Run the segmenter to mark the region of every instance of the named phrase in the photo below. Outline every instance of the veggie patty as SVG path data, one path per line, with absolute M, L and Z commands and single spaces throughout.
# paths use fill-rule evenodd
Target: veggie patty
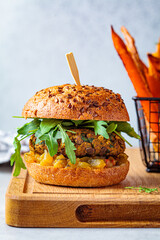
M 109 139 L 107 139 L 100 135 L 95 135 L 94 131 L 89 129 L 71 129 L 76 133 L 68 132 L 67 133 L 70 139 L 74 144 L 76 151 L 75 150 L 76 157 L 93 156 L 116 156 L 119 154 L 124 152 L 125 148 L 125 144 L 123 140 L 117 135 L 114 133 L 109 134 Z M 32 135 L 29 144 L 30 150 L 40 154 L 43 154 L 45 149 L 47 150 L 47 146 L 46 146 L 44 141 L 42 141 L 38 144 L 35 143 L 36 139 L 35 135 Z M 62 143 L 61 140 L 58 140 L 58 150 L 57 154 L 62 154 L 65 156 L 67 156 L 65 152 L 65 144 Z

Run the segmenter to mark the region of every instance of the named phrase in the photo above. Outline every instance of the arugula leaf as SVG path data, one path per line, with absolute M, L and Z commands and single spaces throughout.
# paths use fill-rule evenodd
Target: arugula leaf
M 22 116 L 12 116 L 13 118 L 23 118 L 24 119 L 25 117 Z M 27 117 L 27 119 L 37 119 L 33 117 Z M 38 118 L 37 118 L 38 119 Z
M 62 138 L 62 135 L 60 130 L 57 130 L 56 133 L 56 138 L 57 140 Z M 58 126 L 57 127 L 58 129 Z
M 84 120 L 70 120 L 77 126 L 83 123 L 81 122 L 84 122 Z
M 94 127 L 95 135 L 97 135 L 98 134 L 103 136 L 104 138 L 109 139 L 109 136 L 107 132 L 105 127 L 103 125 L 105 124 L 106 126 L 107 123 L 103 121 L 94 121 Z
M 58 149 L 58 144 L 56 136 L 57 131 L 53 129 L 49 132 L 50 133 L 45 134 L 40 137 L 40 140 L 44 140 L 46 145 L 47 145 L 50 156 L 53 156 L 57 153 Z
M 10 160 L 11 164 L 12 167 L 15 161 L 15 169 L 13 175 L 14 176 L 18 176 L 20 173 L 21 168 L 26 169 L 26 168 L 24 164 L 20 154 L 21 146 L 19 139 L 18 141 L 18 136 L 20 135 L 18 135 L 14 138 L 14 142 L 13 142 L 15 149 L 15 153 L 13 154 L 12 155 Z
M 17 130 L 18 134 L 14 139 L 14 140 L 13 144 L 15 149 L 15 153 L 13 154 L 12 155 L 10 161 L 12 166 L 15 161 L 15 169 L 13 175 L 14 176 L 18 176 L 20 173 L 21 168 L 26 169 L 25 165 L 24 164 L 20 153 L 21 147 L 20 141 L 35 133 L 39 127 L 41 120 L 37 119 L 34 119 L 34 120 L 29 123 L 28 123 L 24 125 L 20 128 Z M 18 137 L 21 137 L 19 140 Z
M 45 134 L 47 133 L 52 129 L 56 127 L 58 123 L 62 122 L 62 120 L 52 119 L 43 119 L 41 122 L 40 127 L 36 132 L 35 134 L 36 138 L 36 143 L 37 145 L 40 141 L 41 143 L 41 137 Z
M 117 124 L 113 123 L 111 123 L 111 125 L 110 123 L 106 129 L 107 133 L 111 133 L 116 130 L 117 126 Z
M 41 142 L 40 137 L 44 135 L 41 133 L 40 127 L 35 133 L 36 141 L 35 143 L 37 144 Z
M 73 126 L 75 124 L 71 121 L 63 121 L 62 124 L 62 126 L 67 126 L 65 127 Z
M 94 125 L 95 122 L 100 122 L 98 123 L 104 126 L 108 126 L 108 123 L 106 121 L 102 121 L 101 119 L 101 121 L 95 120 L 87 120 L 83 121 L 80 125 L 83 125 L 87 127 L 89 125 Z
M 141 187 L 135 187 L 131 186 L 133 187 L 124 187 L 127 189 L 132 189 L 139 190 L 139 192 L 142 192 L 143 191 L 147 193 L 151 193 L 156 191 L 157 193 L 158 191 L 158 189 L 156 188 L 150 188 L 139 186 Z
M 120 133 L 116 131 L 114 131 L 118 136 L 130 146 L 132 147 L 132 146 Z
M 76 162 L 76 156 L 74 150 L 76 150 L 76 149 L 73 143 L 70 139 L 69 137 L 63 128 L 61 124 L 58 124 L 58 127 L 61 132 L 62 138 L 62 143 L 65 143 L 65 151 L 72 164 L 75 164 Z
M 18 140 L 21 141 L 26 138 L 34 134 L 35 132 L 35 130 L 32 131 L 26 135 L 22 136 L 21 134 L 21 138 Z
M 90 125 L 94 125 L 94 121 L 96 120 L 83 120 L 82 123 L 78 124 L 81 125 L 86 126 Z
M 129 136 L 137 139 L 141 139 L 139 135 L 135 132 L 133 128 L 132 127 L 132 131 L 128 132 L 127 135 L 129 135 Z
M 38 129 L 41 122 L 40 120 L 36 119 L 35 119 L 29 123 L 27 123 L 20 128 L 19 128 L 17 132 L 18 132 L 18 134 L 22 135 L 26 135 L 30 132 L 34 130 L 37 130 Z
M 76 134 L 76 132 L 68 129 L 65 129 L 65 131 L 70 132 L 74 134 Z
M 134 127 L 133 129 L 130 124 L 127 122 L 117 122 L 116 121 L 117 125 L 116 131 L 121 132 L 123 132 L 127 134 L 131 137 L 133 137 L 139 139 L 140 139 L 140 136 L 134 131 Z
M 139 135 L 135 133 L 134 129 L 130 125 L 129 123 L 125 122 L 112 122 L 92 120 L 73 120 L 51 119 L 39 119 L 37 118 L 26 124 L 18 129 L 18 134 L 15 138 L 14 141 L 15 153 L 11 157 L 11 166 L 15 161 L 15 167 L 14 176 L 18 176 L 21 168 L 25 168 L 23 161 L 20 154 L 21 144 L 20 146 L 20 141 L 29 136 L 35 133 L 36 139 L 36 144 L 44 140 L 47 147 L 50 155 L 53 156 L 57 153 L 58 149 L 58 145 L 57 140 L 62 138 L 62 143 L 65 143 L 65 151 L 68 157 L 73 164 L 76 162 L 76 158 L 75 153 L 76 148 L 66 132 L 66 131 L 76 133 L 70 129 L 75 128 L 93 128 L 95 132 L 95 135 L 102 135 L 104 138 L 109 139 L 109 134 L 113 132 L 119 136 L 131 146 L 131 145 L 121 134 L 121 132 L 124 132 L 130 136 L 140 139 Z M 86 141 L 92 142 L 93 139 L 89 139 Z
M 62 120 L 52 119 L 43 119 L 40 125 L 41 134 L 43 135 L 43 134 L 47 133 L 58 124 L 62 122 Z

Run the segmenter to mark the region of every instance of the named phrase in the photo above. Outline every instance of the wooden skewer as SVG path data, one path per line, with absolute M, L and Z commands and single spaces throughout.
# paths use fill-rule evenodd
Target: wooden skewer
M 71 73 L 77 85 L 81 85 L 79 75 L 78 69 L 76 64 L 74 56 L 72 52 L 68 53 L 67 52 L 66 56 L 69 66 Z

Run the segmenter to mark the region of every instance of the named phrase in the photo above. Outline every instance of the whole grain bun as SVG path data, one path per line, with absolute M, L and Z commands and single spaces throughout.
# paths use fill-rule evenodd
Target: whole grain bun
M 42 166 L 36 163 L 32 163 L 26 162 L 26 166 L 28 170 L 30 175 L 38 182 L 42 183 L 62 186 L 81 187 L 102 187 L 112 185 L 119 183 L 124 180 L 128 172 L 129 168 L 129 164 L 128 160 L 124 159 L 121 159 L 118 165 L 111 168 L 98 169 L 80 168 L 55 168 L 52 166 Z
M 80 120 L 92 120 L 119 121 L 129 121 L 129 116 L 127 110 L 123 101 L 120 94 L 116 94 L 109 90 L 102 87 L 87 86 L 80 86 L 74 85 L 67 84 L 63 85 L 57 86 L 47 88 L 40 91 L 35 94 L 25 105 L 22 112 L 22 116 L 26 118 L 30 117 L 47 118 L 65 119 Z

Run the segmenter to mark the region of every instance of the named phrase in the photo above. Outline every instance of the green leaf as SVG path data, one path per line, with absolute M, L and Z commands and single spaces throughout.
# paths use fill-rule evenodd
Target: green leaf
M 116 131 L 120 132 L 124 132 L 125 133 L 131 137 L 133 137 L 139 139 L 140 139 L 140 136 L 134 131 L 134 127 L 133 129 L 130 124 L 127 122 L 117 122 L 116 121 L 117 125 Z
M 14 118 L 23 118 L 25 117 L 19 116 L 11 116 Z
M 74 126 L 74 123 L 71 121 L 63 121 L 62 123 L 62 127 L 63 126 L 67 127 Z
M 57 130 L 56 133 L 56 137 L 55 135 L 56 139 L 61 139 L 62 137 L 61 131 Z M 58 126 L 57 127 L 58 129 Z
M 76 134 L 76 132 L 68 129 L 65 129 L 65 131 L 70 132 L 74 134 Z
M 98 135 L 96 134 L 101 135 L 105 138 L 108 139 L 109 139 L 109 135 L 108 134 L 105 127 L 103 126 L 105 122 L 106 125 L 106 122 L 102 121 L 94 121 L 94 127 L 95 135 Z
M 85 120 L 80 124 L 79 125 L 87 126 L 90 125 L 94 125 L 94 122 L 97 120 Z
M 35 135 L 36 139 L 36 144 L 40 143 L 41 141 L 41 137 L 45 134 L 47 133 L 52 129 L 56 127 L 58 123 L 62 122 L 62 120 L 50 119 L 42 119 L 40 126 L 40 128 L 36 131 Z
M 111 125 L 110 123 L 106 129 L 107 133 L 113 133 L 111 132 L 115 131 L 116 127 L 117 129 L 117 124 L 113 123 L 111 123 Z
M 45 141 L 49 152 L 51 156 L 55 155 L 58 150 L 58 145 L 57 140 L 60 139 L 65 143 L 65 151 L 68 157 L 72 163 L 76 163 L 76 158 L 74 150 L 77 150 L 67 134 L 66 131 L 70 132 L 75 133 L 71 128 L 93 128 L 96 134 L 102 135 L 104 138 L 108 139 L 109 137 L 108 133 L 115 132 L 119 136 L 131 146 L 129 142 L 121 135 L 121 132 L 124 132 L 130 136 L 136 138 L 140 138 L 138 134 L 136 134 L 134 130 L 129 123 L 125 122 L 112 122 L 92 120 L 71 120 L 49 119 L 37 119 L 32 120 L 31 122 L 26 124 L 22 127 L 18 129 L 18 136 L 14 139 L 15 152 L 11 158 L 11 164 L 15 163 L 15 169 L 14 176 L 16 176 L 20 173 L 20 169 L 25 167 L 25 166 L 20 155 L 20 141 L 29 136 L 35 133 L 36 139 L 36 144 L 42 141 Z M 89 142 L 92 142 L 92 139 L 87 138 Z
M 15 152 L 16 153 L 12 154 L 10 161 L 12 167 L 15 161 L 15 169 L 13 175 L 14 176 L 18 176 L 20 173 L 21 168 L 26 169 L 25 165 L 24 164 L 20 154 L 21 146 L 19 139 L 18 141 L 18 137 L 17 135 L 14 139 L 14 142 L 13 143 L 15 148 Z
M 76 125 L 74 126 L 79 126 L 77 125 L 83 124 L 81 123 L 85 121 L 83 120 L 70 120 Z
M 105 121 L 96 121 L 100 123 L 99 124 L 107 127 L 108 125 L 109 124 Z
M 62 138 L 62 143 L 65 143 L 65 151 L 72 164 L 75 164 L 76 162 L 76 156 L 74 150 L 76 150 L 75 146 L 74 145 L 67 134 L 63 128 L 61 124 L 58 124 L 58 127 L 61 132 Z
M 39 128 L 40 123 L 41 121 L 37 119 L 35 119 L 29 123 L 27 123 L 20 128 L 19 128 L 17 132 L 18 132 L 18 134 L 22 135 L 26 135 L 32 131 L 33 131 Z
M 56 134 L 57 133 L 55 129 L 54 131 L 53 128 L 50 132 L 45 134 L 40 137 L 40 140 L 44 140 L 46 145 L 47 145 L 47 146 L 50 156 L 53 156 L 57 153 L 58 149 L 58 144 Z
M 132 189 L 139 190 L 139 192 L 144 192 L 149 193 L 156 192 L 154 191 L 158 192 L 158 189 L 156 188 L 150 188 L 139 186 L 141 187 L 135 187 L 131 186 L 133 187 L 124 187 L 127 189 Z
M 114 131 L 118 136 L 130 146 L 132 147 L 132 145 L 121 135 L 122 134 L 116 131 Z
M 127 135 L 129 135 L 129 136 L 137 139 L 141 139 L 139 135 L 135 132 L 133 128 L 132 127 L 132 131 L 128 132 Z
M 12 116 L 13 118 L 22 118 L 22 119 L 25 119 L 25 117 L 22 116 Z M 27 117 L 27 119 L 36 119 L 35 117 Z M 38 118 L 37 118 L 38 119 Z
M 42 135 L 49 132 L 50 130 L 56 126 L 58 126 L 56 125 L 62 122 L 62 120 L 52 119 L 43 119 L 41 122 L 40 127 L 41 133 Z
M 44 135 L 41 133 L 40 127 L 36 132 L 35 134 L 36 140 L 35 144 L 36 143 L 37 144 L 41 142 L 40 137 Z

